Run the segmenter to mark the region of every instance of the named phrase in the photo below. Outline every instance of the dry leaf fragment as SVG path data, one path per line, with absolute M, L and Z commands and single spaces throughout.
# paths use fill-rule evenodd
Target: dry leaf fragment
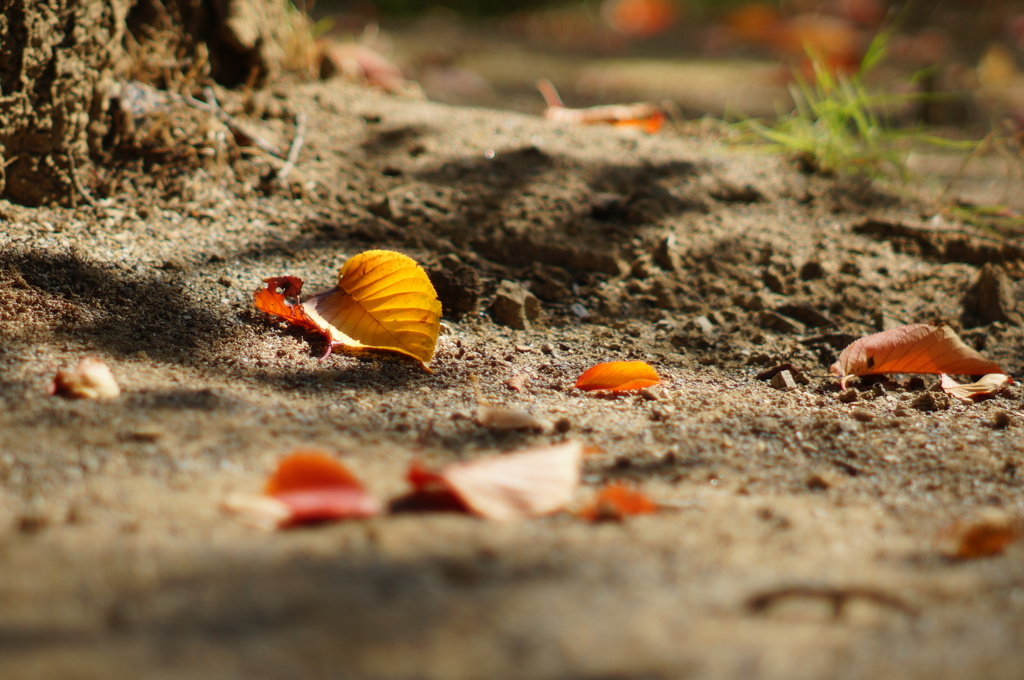
M 526 384 L 530 379 L 529 374 L 524 373 L 520 373 L 502 382 L 510 389 L 519 392 L 523 392 Z
M 58 395 L 74 399 L 113 399 L 120 396 L 120 388 L 108 366 L 100 360 L 92 357 L 85 357 L 73 369 L 66 371 L 62 369 L 58 369 L 54 377 L 47 386 L 46 391 L 52 395 Z
M 659 384 L 661 380 L 652 366 L 642 361 L 615 361 L 600 363 L 592 367 L 579 376 L 573 387 L 586 391 L 605 390 L 616 392 L 639 390 Z
M 609 484 L 600 490 L 594 499 L 577 513 L 579 517 L 592 521 L 621 520 L 627 516 L 656 513 L 658 509 L 658 505 L 639 490 L 620 484 Z
M 353 256 L 340 268 L 337 286 L 312 296 L 300 305 L 289 304 L 284 298 L 298 296 L 302 281 L 294 277 L 280 277 L 267 280 L 268 288 L 257 292 L 255 302 L 259 309 L 282 317 L 291 322 L 326 335 L 331 344 L 353 349 L 367 348 L 395 352 L 414 358 L 429 372 L 428 364 L 433 356 L 440 329 L 441 304 L 427 274 L 414 260 L 403 254 L 386 250 L 371 250 Z M 279 287 L 285 288 L 282 293 L 276 292 Z
M 976 351 L 966 345 L 950 327 L 944 325 L 922 324 L 912 324 L 891 329 L 859 339 L 843 350 L 837 362 L 830 367 L 830 372 L 841 379 L 840 388 L 845 390 L 847 381 L 853 376 L 896 373 L 906 373 L 975 375 L 995 373 L 1006 373 L 996 364 L 986 360 Z
M 280 461 L 276 470 L 266 484 L 263 495 L 233 494 L 224 501 L 223 508 L 239 516 L 242 522 L 266 529 L 284 528 L 311 523 L 372 516 L 380 512 L 380 506 L 365 490 L 361 483 L 344 465 L 323 452 L 314 450 L 298 450 Z
M 1011 377 L 1005 374 L 995 373 L 985 375 L 974 383 L 960 384 L 943 372 L 940 376 L 940 385 L 942 390 L 948 394 L 965 402 L 979 401 L 996 395 L 1008 384 L 1014 383 Z
M 1008 546 L 1019 539 L 1022 534 L 1020 522 L 1006 512 L 996 508 L 987 508 L 973 518 L 957 521 L 939 530 L 938 541 L 940 551 L 948 557 L 955 559 L 972 559 L 1002 554 Z
M 282 318 L 290 323 L 324 335 L 328 343 L 328 347 L 324 357 L 330 354 L 332 338 L 329 329 L 319 320 L 312 319 L 307 313 L 303 305 L 298 302 L 303 284 L 301 278 L 290 276 L 268 278 L 264 280 L 265 287 L 257 291 L 254 296 L 254 303 L 257 309 Z
M 618 127 L 627 127 L 639 129 L 649 134 L 657 133 L 663 127 L 666 117 L 661 108 L 654 104 L 645 102 L 619 105 L 607 105 L 576 109 L 565 107 L 553 84 L 549 80 L 543 79 L 536 83 L 547 104 L 547 108 L 544 112 L 544 117 L 549 120 L 574 124 L 608 124 Z
M 459 509 L 489 519 L 506 521 L 549 514 L 563 508 L 571 499 L 579 483 L 580 465 L 584 447 L 580 441 L 569 441 L 564 443 L 484 458 L 476 461 L 451 465 L 436 472 L 415 465 L 410 468 L 409 479 L 415 490 L 400 503 L 408 507 L 439 509 Z M 435 505 L 422 503 L 427 498 Z

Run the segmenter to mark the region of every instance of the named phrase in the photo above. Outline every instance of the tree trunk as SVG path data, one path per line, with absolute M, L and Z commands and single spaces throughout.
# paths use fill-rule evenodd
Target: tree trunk
M 201 73 L 191 72 L 191 77 L 210 77 L 228 86 L 246 82 L 257 85 L 279 73 L 286 32 L 292 29 L 287 0 L 9 0 L 0 0 L 0 197 L 31 205 L 58 202 L 73 204 L 81 200 L 74 177 L 101 156 L 103 141 L 110 124 L 109 99 L 118 78 L 146 79 L 145 61 L 157 53 L 161 58 L 160 78 L 167 78 L 167 61 L 204 67 Z M 170 83 L 150 82 L 168 88 Z

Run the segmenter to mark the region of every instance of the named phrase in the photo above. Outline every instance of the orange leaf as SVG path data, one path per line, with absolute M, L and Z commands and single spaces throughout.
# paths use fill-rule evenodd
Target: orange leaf
M 427 274 L 414 260 L 403 254 L 386 250 L 371 250 L 358 254 L 347 261 L 339 271 L 337 287 L 311 297 L 301 305 L 310 318 L 329 329 L 333 343 L 353 348 L 369 348 L 397 352 L 416 359 L 429 372 L 428 362 L 432 359 L 440 329 L 441 304 Z
M 409 473 L 409 480 L 414 486 L 413 492 L 396 503 L 399 507 L 417 509 L 448 509 L 460 506 L 464 511 L 489 519 L 505 521 L 549 514 L 562 508 L 570 501 L 579 481 L 583 444 L 577 441 L 570 441 L 562 444 L 531 449 L 448 466 L 434 473 L 414 464 Z
M 574 387 L 585 391 L 606 390 L 617 392 L 638 390 L 659 384 L 661 381 L 655 370 L 647 363 L 640 361 L 625 362 L 621 361 L 599 363 L 592 367 L 579 376 Z
M 273 496 L 301 490 L 347 487 L 363 488 L 361 483 L 343 464 L 321 451 L 309 449 L 299 449 L 280 461 L 274 473 L 266 483 L 263 493 Z
M 380 506 L 365 490 L 360 482 L 346 467 L 323 452 L 312 450 L 299 450 L 280 461 L 276 470 L 265 486 L 264 495 L 234 494 L 224 501 L 224 508 L 238 515 L 243 522 L 267 529 L 284 528 L 311 523 L 372 516 L 380 512 Z
M 853 376 L 896 373 L 953 374 L 973 374 L 1006 373 L 996 364 L 986 360 L 976 351 L 965 345 L 952 329 L 945 325 L 914 324 L 896 328 L 859 339 L 846 348 L 840 355 L 839 360 L 830 368 L 830 372 L 841 379 L 840 386 L 844 390 L 849 378 Z
M 679 4 L 668 0 L 606 0 L 602 5 L 602 14 L 607 23 L 616 31 L 635 37 L 648 37 L 665 31 L 676 20 Z
M 591 521 L 614 520 L 620 520 L 627 516 L 656 513 L 658 509 L 658 505 L 640 491 L 621 484 L 610 484 L 601 489 L 594 500 L 577 513 L 580 517 Z
M 974 383 L 964 384 L 958 383 L 945 373 L 940 375 L 940 386 L 946 393 L 963 401 L 979 401 L 995 395 L 1002 390 L 1005 385 L 1013 383 L 1012 377 L 1004 374 L 995 373 L 985 375 Z

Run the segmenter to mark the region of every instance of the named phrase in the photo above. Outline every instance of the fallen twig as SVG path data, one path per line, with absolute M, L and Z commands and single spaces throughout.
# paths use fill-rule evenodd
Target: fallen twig
M 838 619 L 842 614 L 846 604 L 850 601 L 856 599 L 866 600 L 882 606 L 897 610 L 911 617 L 916 617 L 918 613 L 917 609 L 897 596 L 870 587 L 860 586 L 832 586 L 794 585 L 771 590 L 751 596 L 746 601 L 746 606 L 753 612 L 764 612 L 778 601 L 791 598 L 804 598 L 824 600 L 831 604 L 834 618 Z
M 98 207 L 97 201 L 91 196 L 82 183 L 78 175 L 73 153 L 67 151 L 66 155 L 68 160 L 68 174 L 73 187 L 88 204 L 92 207 Z
M 283 185 L 288 176 L 295 166 L 295 165 L 304 142 L 306 123 L 306 115 L 300 112 L 295 115 L 295 132 L 285 164 L 277 171 L 277 178 Z
M 206 88 L 204 92 L 209 101 L 205 102 L 188 95 L 181 95 L 171 92 L 167 93 L 170 97 L 196 109 L 210 113 L 227 126 L 236 136 L 249 140 L 257 147 L 276 158 L 280 158 L 280 149 L 275 145 L 257 135 L 239 123 L 219 106 L 211 88 Z

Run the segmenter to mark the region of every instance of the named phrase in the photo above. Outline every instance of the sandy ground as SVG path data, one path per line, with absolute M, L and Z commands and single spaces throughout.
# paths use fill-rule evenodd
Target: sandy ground
M 989 401 L 966 406 L 930 390 L 936 380 L 862 381 L 844 402 L 826 368 L 851 339 L 892 324 L 944 320 L 1014 375 L 1023 373 L 1019 246 L 962 226 L 943 207 L 897 196 L 867 184 L 806 174 L 794 161 L 728 149 L 685 125 L 657 136 L 552 124 L 535 117 L 392 98 L 337 83 L 291 86 L 249 98 L 223 93 L 224 109 L 286 148 L 297 111 L 309 118 L 305 144 L 285 187 L 275 181 L 268 157 L 237 146 L 222 125 L 175 106 L 157 112 L 181 147 L 129 149 L 85 183 L 97 206 L 31 209 L 0 203 L 0 677 L 7 678 L 814 678 L 1020 678 L 1024 673 L 1024 545 L 990 558 L 956 562 L 941 556 L 935 534 L 949 522 L 986 510 L 1021 517 L 1022 393 L 1018 386 Z M 241 526 L 217 509 L 229 491 L 257 491 L 278 458 L 298 446 L 318 446 L 344 459 L 381 499 L 400 495 L 411 458 L 440 463 L 567 438 L 581 438 L 603 451 L 587 459 L 579 506 L 606 480 L 624 480 L 674 507 L 656 515 L 591 525 L 567 514 L 505 525 L 449 514 L 408 514 L 272 534 Z M 406 252 L 446 283 L 446 321 L 431 375 L 400 359 L 335 355 L 322 362 L 320 340 L 270 320 L 252 307 L 252 294 L 270 275 L 299 275 L 311 292 L 332 285 L 336 268 L 355 252 L 384 247 Z M 598 398 L 570 387 L 583 369 L 609 359 L 642 359 L 655 366 L 666 382 L 646 395 Z M 94 355 L 109 363 L 125 392 L 112 402 L 68 401 L 43 391 L 55 369 Z M 479 397 L 561 422 L 558 433 L 493 433 L 472 422 Z M 513 330 L 493 320 L 489 304 L 503 279 L 532 289 L 545 313 L 529 330 Z M 1002 263 L 1004 293 L 994 312 L 969 293 L 986 261 Z M 810 382 L 783 392 L 756 375 L 786 362 L 798 366 Z M 523 372 L 531 376 L 524 393 L 510 391 L 501 381 Z

